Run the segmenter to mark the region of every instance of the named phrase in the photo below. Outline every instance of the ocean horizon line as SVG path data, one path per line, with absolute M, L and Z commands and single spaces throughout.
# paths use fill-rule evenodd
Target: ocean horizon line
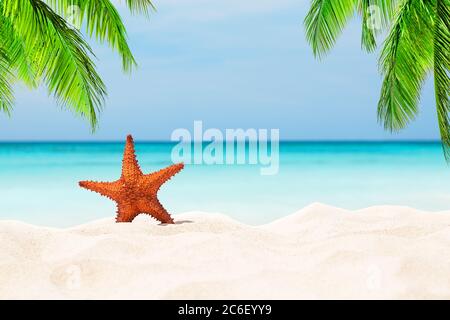
M 404 139 L 398 140 L 330 140 L 305 140 L 289 139 L 279 140 L 279 143 L 294 143 L 317 144 L 353 144 L 357 143 L 376 144 L 409 144 L 407 143 L 416 144 L 441 144 L 441 140 L 423 139 L 414 139 L 408 140 Z M 105 144 L 124 143 L 124 140 L 0 140 L 0 144 L 76 144 Z M 171 143 L 176 144 L 180 141 L 162 140 L 158 140 L 144 139 L 146 140 L 135 139 L 135 143 L 162 144 L 166 144 Z M 190 143 L 199 142 L 208 143 L 212 141 L 193 141 Z M 226 140 L 223 142 L 236 142 L 236 140 Z

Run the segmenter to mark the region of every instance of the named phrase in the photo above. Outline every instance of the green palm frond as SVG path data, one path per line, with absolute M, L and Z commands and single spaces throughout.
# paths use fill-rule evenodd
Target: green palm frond
M 380 59 L 381 72 L 384 76 L 378 108 L 378 120 L 383 123 L 386 129 L 396 131 L 405 127 L 410 121 L 414 119 L 418 111 L 418 104 L 422 86 L 428 72 L 433 68 L 433 16 L 425 0 L 405 0 L 398 13 L 388 37 L 385 42 Z
M 126 30 L 122 22 L 119 14 L 109 0 L 85 0 L 85 6 L 83 9 L 86 15 L 87 25 L 87 29 L 91 36 L 95 34 L 96 38 L 102 41 L 106 40 L 111 47 L 118 51 L 122 58 L 122 66 L 125 71 L 130 71 L 132 67 L 136 65 L 136 62 L 127 42 Z
M 31 57 L 37 72 L 37 78 L 42 78 L 51 94 L 52 92 L 61 106 L 67 106 L 77 114 L 84 116 L 89 120 L 94 129 L 97 122 L 97 113 L 104 101 L 106 93 L 105 86 L 95 70 L 95 66 L 90 57 L 93 53 L 88 44 L 84 41 L 79 32 L 68 26 L 65 20 L 58 15 L 46 4 L 40 0 L 2 0 L 2 10 L 4 17 L 10 21 L 16 33 L 23 41 Z
M 376 36 L 377 30 L 372 27 L 370 22 L 371 16 L 370 8 L 371 4 L 371 0 L 361 0 L 359 10 L 362 17 L 362 23 L 361 44 L 362 48 L 368 52 L 372 52 L 377 48 Z
M 435 92 L 436 104 L 440 131 L 446 159 L 450 162 L 450 24 L 450 0 L 346 0 L 342 1 L 326 0 L 312 0 L 311 8 L 305 20 L 307 38 L 316 56 L 320 57 L 329 51 L 344 28 L 346 23 L 353 15 L 355 8 L 362 18 L 362 34 L 361 39 L 362 47 L 367 51 L 374 51 L 377 46 L 376 38 L 384 30 L 389 28 L 389 34 L 384 43 L 379 62 L 381 72 L 384 77 L 378 107 L 378 118 L 385 128 L 391 131 L 396 131 L 403 128 L 416 117 L 423 84 L 429 73 L 434 72 Z M 376 28 L 373 27 L 374 19 L 378 19 Z
M 121 55 L 123 71 L 129 72 L 137 64 L 128 45 L 125 27 L 117 10 L 110 0 L 0 0 L 0 111 L 10 112 L 13 102 L 12 84 L 19 80 L 34 88 L 44 84 L 59 104 L 88 119 L 94 129 L 97 123 L 97 114 L 104 103 L 106 95 L 106 89 L 96 70 L 92 58 L 95 57 L 90 47 L 81 35 L 79 28 L 84 27 L 88 35 L 101 42 L 106 42 Z M 147 13 L 154 8 L 150 0 L 126 0 L 126 4 L 132 13 Z
M 15 80 L 21 80 L 31 88 L 36 88 L 38 81 L 35 68 L 32 62 L 32 58 L 30 54 L 30 50 L 27 50 L 26 46 L 22 38 L 17 34 L 8 18 L 7 20 L 0 12 L 0 25 L 2 26 L 0 29 L 0 37 L 3 42 L 4 51 L 8 53 L 9 61 L 9 70 L 15 74 Z
M 2 43 L 0 43 L 0 111 L 5 112 L 3 113 L 9 114 L 12 109 L 13 104 L 14 100 L 13 92 L 11 84 L 11 78 L 12 76 L 9 70 L 9 59 L 6 53 L 2 48 Z
M 91 37 L 94 33 L 98 40 L 102 41 L 106 40 L 111 47 L 119 52 L 122 58 L 122 66 L 125 71 L 130 71 L 132 67 L 136 65 L 136 61 L 133 56 L 127 42 L 127 36 L 125 27 L 123 24 L 119 14 L 109 0 L 85 0 L 85 6 L 82 10 L 86 14 L 87 28 Z
M 357 13 L 362 17 L 362 29 L 361 44 L 364 49 L 370 52 L 374 51 L 377 45 L 376 40 L 376 36 L 390 24 L 395 11 L 395 9 L 401 0 L 312 0 L 311 7 L 305 19 L 306 35 L 308 41 L 312 47 L 315 56 L 320 58 L 330 50 L 350 19 Z
M 450 123 L 449 119 L 450 111 L 450 80 L 449 76 L 450 64 L 450 56 L 449 52 L 450 48 L 450 0 L 436 0 L 435 10 L 436 14 L 434 30 L 434 71 L 435 93 L 439 127 L 445 155 L 448 160 L 450 159 Z
M 373 52 L 377 47 L 376 37 L 389 26 L 395 13 L 399 0 L 360 0 L 358 6 L 359 13 L 362 18 L 362 27 L 361 42 L 362 48 L 369 52 Z
M 348 21 L 354 14 L 357 7 L 357 0 L 312 0 L 311 7 L 304 21 L 306 29 L 306 38 L 312 47 L 314 55 L 320 58 L 321 57 L 328 52 L 335 43 Z
M 131 71 L 132 67 L 136 66 L 136 62 L 130 49 L 127 40 L 126 29 L 118 12 L 110 0 L 45 0 L 58 14 L 69 20 L 74 20 L 75 24 L 84 25 L 89 36 L 94 37 L 101 42 L 106 42 L 115 50 L 119 53 L 122 59 L 122 66 L 125 72 Z
M 147 15 L 151 10 L 156 11 L 156 9 L 151 0 L 125 0 L 128 7 L 132 13 L 138 13 L 142 14 Z

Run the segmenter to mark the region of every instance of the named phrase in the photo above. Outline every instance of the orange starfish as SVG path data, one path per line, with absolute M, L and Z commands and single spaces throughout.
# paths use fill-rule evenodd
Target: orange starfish
M 148 214 L 163 223 L 173 224 L 174 222 L 171 216 L 160 203 L 157 197 L 157 193 L 163 183 L 164 183 L 184 168 L 183 163 L 173 165 L 156 172 L 149 174 L 143 174 L 136 159 L 133 138 L 128 134 L 122 164 L 122 173 L 120 179 L 114 182 L 82 181 L 78 184 L 82 187 L 98 193 L 111 199 L 117 203 L 117 213 L 116 222 L 132 222 L 135 217 L 142 213 Z

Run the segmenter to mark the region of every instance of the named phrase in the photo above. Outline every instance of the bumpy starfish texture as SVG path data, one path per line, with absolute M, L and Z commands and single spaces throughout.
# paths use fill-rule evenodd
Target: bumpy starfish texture
M 161 186 L 163 184 L 185 167 L 183 163 L 173 165 L 153 173 L 149 174 L 143 174 L 136 159 L 133 139 L 130 134 L 127 138 L 122 165 L 122 173 L 119 180 L 112 182 L 82 181 L 78 183 L 82 187 L 100 194 L 109 198 L 117 203 L 117 213 L 116 222 L 132 222 L 135 217 L 141 213 L 148 214 L 163 223 L 172 224 L 174 221 L 166 209 L 162 206 L 157 197 L 157 193 Z

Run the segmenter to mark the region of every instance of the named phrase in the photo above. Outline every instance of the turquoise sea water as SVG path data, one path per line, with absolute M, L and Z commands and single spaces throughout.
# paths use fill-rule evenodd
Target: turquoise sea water
M 444 161 L 440 144 L 436 142 L 424 143 L 327 143 L 285 142 L 280 145 L 279 174 L 271 176 L 261 176 L 259 165 L 189 165 L 161 189 L 160 198 L 165 207 L 173 214 L 196 210 L 225 213 L 238 220 L 252 224 L 265 223 L 292 213 L 313 202 L 319 202 L 350 209 L 354 209 L 383 204 L 404 205 L 432 211 L 450 209 L 450 167 Z M 110 200 L 78 187 L 77 181 L 89 179 L 111 182 L 120 176 L 123 143 L 0 143 L 0 219 L 13 219 L 35 224 L 51 226 L 70 226 L 115 215 L 115 206 Z M 136 147 L 139 162 L 144 172 L 150 172 L 171 164 L 172 143 L 138 143 Z

